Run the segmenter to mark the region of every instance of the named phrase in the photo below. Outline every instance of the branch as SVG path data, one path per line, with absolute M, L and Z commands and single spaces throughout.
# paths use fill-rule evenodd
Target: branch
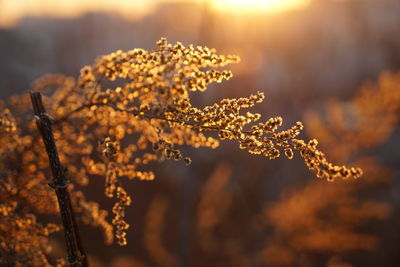
M 53 177 L 52 181 L 49 185 L 55 190 L 57 196 L 62 222 L 63 224 L 68 255 L 68 260 L 71 267 L 81 267 L 88 266 L 87 259 L 82 247 L 77 226 L 75 220 L 69 193 L 67 187 L 69 183 L 66 177 L 64 168 L 60 162 L 54 137 L 52 127 L 52 120 L 48 114 L 47 114 L 42 102 L 42 98 L 40 92 L 30 92 L 31 100 L 34 111 L 34 117 L 36 121 L 36 125 L 40 132 L 45 145 Z
M 85 109 L 89 109 L 93 106 L 102 107 L 107 107 L 111 108 L 115 111 L 121 112 L 133 115 L 142 118 L 150 120 L 151 119 L 160 120 L 172 123 L 176 123 L 182 126 L 203 131 L 217 131 L 215 132 L 222 131 L 234 132 L 234 130 L 215 126 L 207 126 L 200 124 L 202 123 L 197 123 L 186 121 L 168 118 L 164 116 L 159 116 L 151 114 L 142 113 L 138 110 L 134 110 L 122 109 L 108 103 L 104 104 L 105 103 L 89 103 L 81 106 L 71 111 L 66 115 L 54 121 L 56 125 L 64 122 L 69 120 L 72 115 Z M 243 133 L 247 134 L 251 134 L 251 132 L 242 130 Z M 269 136 L 267 139 L 271 139 Z

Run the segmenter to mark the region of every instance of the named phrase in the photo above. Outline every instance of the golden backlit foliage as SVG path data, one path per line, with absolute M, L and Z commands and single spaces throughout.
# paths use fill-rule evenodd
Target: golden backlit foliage
M 308 114 L 306 118 L 309 131 L 319 139 L 332 158 L 343 163 L 353 163 L 362 167 L 365 173 L 362 180 L 357 183 L 338 182 L 333 184 L 311 183 L 304 187 L 283 195 L 281 201 L 265 210 L 265 220 L 270 222 L 274 229 L 274 236 L 272 240 L 268 240 L 265 249 L 261 255 L 264 263 L 273 266 L 292 266 L 295 262 L 309 267 L 316 263 L 312 256 L 318 254 L 326 256 L 326 266 L 353 266 L 343 260 L 348 253 L 356 251 L 372 251 L 378 247 L 380 241 L 374 236 L 360 230 L 372 221 L 387 219 L 391 210 L 390 204 L 373 199 L 360 198 L 360 194 L 368 188 L 386 184 L 391 176 L 390 170 L 380 165 L 379 158 L 368 156 L 368 150 L 384 143 L 398 126 L 400 106 L 400 73 L 395 73 L 386 72 L 381 75 L 377 84 L 368 83 L 362 87 L 351 101 L 343 102 L 335 100 L 328 103 L 326 117 L 313 113 Z
M 380 77 L 377 84 L 367 83 L 361 87 L 352 101 L 347 103 L 343 103 L 333 99 L 328 105 L 326 111 L 326 119 L 321 118 L 315 113 L 309 113 L 306 118 L 309 133 L 317 136 L 325 148 L 329 148 L 329 155 L 336 160 L 349 161 L 353 155 L 363 150 L 376 146 L 386 141 L 390 136 L 397 125 L 399 120 L 400 98 L 400 79 L 398 73 L 384 72 Z
M 288 130 L 276 131 L 282 124 L 282 117 L 271 118 L 259 123 L 261 114 L 244 111 L 264 101 L 264 93 L 258 92 L 246 98 L 224 99 L 212 105 L 199 108 L 192 105 L 190 92 L 205 91 L 210 83 L 223 81 L 232 77 L 232 72 L 220 69 L 229 64 L 239 62 L 239 57 L 218 55 L 215 50 L 204 47 L 184 46 L 180 43 L 172 45 L 162 38 L 154 50 L 135 49 L 127 52 L 119 51 L 101 57 L 91 66 L 85 66 L 77 79 L 60 75 L 47 75 L 37 80 L 32 87 L 32 91 L 41 91 L 47 95 L 44 100 L 47 112 L 52 116 L 54 133 L 61 159 L 71 183 L 71 198 L 76 211 L 83 222 L 103 229 L 106 243 L 111 244 L 115 236 L 119 245 L 126 245 L 126 231 L 130 226 L 125 220 L 126 207 L 132 204 L 131 197 L 122 184 L 127 179 L 153 180 L 154 172 L 143 166 L 150 163 L 171 159 L 189 164 L 192 160 L 181 152 L 180 146 L 185 145 L 197 148 L 202 146 L 216 148 L 219 144 L 219 139 L 229 139 L 238 141 L 241 149 L 273 159 L 279 157 L 282 151 L 290 160 L 297 150 L 308 167 L 319 176 L 331 181 L 335 178 L 359 177 L 362 173 L 361 169 L 333 165 L 317 147 L 318 142 L 314 139 L 307 142 L 297 138 L 304 125 L 300 121 Z M 33 214 L 56 214 L 58 210 L 55 196 L 48 184 L 48 160 L 32 117 L 28 95 L 11 97 L 6 103 L 0 103 L 1 179 L 0 197 L 2 204 L 0 221 L 2 236 L 1 249 L 10 252 L 1 254 L 5 261 L 36 266 L 48 265 L 45 254 L 49 252 L 44 235 L 59 229 L 59 226 L 42 226 Z M 114 217 L 111 225 L 106 219 L 108 212 L 101 209 L 97 203 L 88 201 L 78 187 L 85 186 L 98 177 L 105 177 L 105 195 L 116 200 L 112 210 Z M 26 231 L 26 238 L 33 238 L 35 242 L 11 238 L 21 231 Z M 164 251 L 165 258 L 173 259 Z M 18 238 L 24 238 L 24 234 L 18 234 Z M 148 240 L 155 239 L 149 234 Z M 215 132 L 207 137 L 207 132 Z M 35 251 L 31 256 L 27 251 Z
M 34 214 L 39 213 L 53 213 L 57 204 L 55 201 L 55 196 L 48 193 L 50 191 L 43 174 L 35 176 L 40 161 L 33 162 L 36 155 L 34 150 L 24 149 L 24 146 L 31 144 L 34 136 L 20 136 L 17 127 L 17 120 L 14 118 L 9 109 L 5 108 L 4 103 L 0 102 L 0 139 L 2 143 L 0 147 L 0 173 L 1 177 L 0 184 L 0 246 L 1 250 L 0 257 L 0 262 L 17 266 L 50 266 L 46 256 L 51 250 L 48 241 L 49 235 L 60 230 L 60 226 L 52 223 L 46 224 L 39 222 Z M 21 161 L 24 161 L 24 166 L 20 166 Z

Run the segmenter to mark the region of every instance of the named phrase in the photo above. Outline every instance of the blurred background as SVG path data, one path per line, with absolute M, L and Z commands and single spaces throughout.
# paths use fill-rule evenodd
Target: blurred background
M 105 246 L 100 231 L 83 226 L 82 238 L 93 266 L 380 266 L 400 266 L 400 232 L 397 227 L 400 217 L 399 147 L 400 74 L 396 73 L 400 68 L 400 1 L 396 0 L 200 0 L 196 1 L 62 0 L 0 0 L 0 97 L 5 100 L 9 95 L 27 92 L 33 80 L 48 72 L 77 76 L 81 67 L 93 63 L 97 56 L 121 49 L 126 50 L 136 48 L 152 49 L 162 36 L 170 41 L 213 47 L 223 54 L 238 54 L 243 61 L 230 67 L 235 75 L 230 81 L 211 86 L 205 93 L 194 96 L 201 107 L 219 99 L 246 96 L 259 90 L 265 92 L 268 99 L 256 109 L 266 118 L 281 115 L 284 119 L 284 129 L 299 119 L 305 123 L 304 138 L 318 138 L 321 148 L 334 163 L 364 167 L 365 173 L 363 179 L 329 182 L 316 179 L 307 169 L 297 154 L 292 161 L 283 158 L 272 161 L 240 150 L 236 143 L 223 142 L 218 149 L 186 150 L 194 161 L 188 168 L 172 161 L 161 164 L 156 171 L 157 179 L 151 182 L 134 181 L 126 185 L 133 197 L 133 204 L 127 211 L 127 219 L 131 226 L 128 232 L 128 246 L 122 248 L 115 245 Z M 89 197 L 109 208 L 112 203 L 102 195 L 104 181 L 94 180 L 86 191 Z M 54 258 L 65 255 L 61 234 L 54 241 Z

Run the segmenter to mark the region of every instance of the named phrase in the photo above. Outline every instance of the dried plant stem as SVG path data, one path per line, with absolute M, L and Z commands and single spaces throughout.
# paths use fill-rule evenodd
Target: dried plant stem
M 54 137 L 52 127 L 52 120 L 46 112 L 42 102 L 42 98 L 40 92 L 31 92 L 30 94 L 35 116 L 37 126 L 42 136 L 48 156 L 53 178 L 52 182 L 49 185 L 55 190 L 57 197 L 62 221 L 64 229 L 66 246 L 67 246 L 69 265 L 75 267 L 88 266 L 86 255 L 84 253 L 80 240 L 77 226 L 75 220 L 69 193 L 67 189 L 68 181 L 66 178 L 65 170 L 60 162 Z

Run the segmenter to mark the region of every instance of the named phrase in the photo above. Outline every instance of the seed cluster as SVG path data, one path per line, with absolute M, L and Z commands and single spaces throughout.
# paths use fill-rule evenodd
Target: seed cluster
M 51 266 L 46 257 L 46 256 L 51 250 L 48 240 L 48 236 L 61 230 L 60 225 L 52 224 L 43 225 L 36 221 L 36 217 L 32 214 L 28 213 L 21 215 L 17 209 L 22 208 L 15 202 L 0 204 L 0 244 L 1 252 L 0 259 L 2 263 L 15 263 L 15 266 Z
M 283 152 L 287 158 L 292 159 L 296 150 L 304 158 L 306 165 L 319 176 L 332 180 L 336 177 L 360 177 L 362 170 L 340 166 L 335 166 L 327 161 L 323 153 L 317 149 L 317 141 L 306 142 L 297 138 L 304 125 L 298 122 L 288 130 L 277 131 L 282 124 L 282 117 L 269 118 L 262 123 L 260 114 L 245 111 L 264 100 L 264 95 L 261 91 L 247 97 L 232 99 L 223 99 L 215 104 L 203 107 L 194 107 L 191 100 L 191 91 L 205 91 L 210 83 L 231 79 L 233 73 L 221 67 L 240 61 L 237 56 L 217 54 L 215 50 L 204 47 L 184 46 L 180 43 L 170 45 L 165 39 L 161 39 L 154 50 L 135 49 L 127 52 L 119 51 L 101 57 L 91 66 L 85 66 L 77 79 L 60 75 L 47 75 L 33 83 L 33 89 L 49 93 L 44 99 L 47 110 L 54 118 L 54 134 L 62 163 L 66 166 L 65 170 L 74 186 L 71 190 L 72 201 L 83 221 L 104 230 L 106 243 L 112 243 L 112 230 L 121 246 L 126 244 L 126 231 L 130 225 L 124 220 L 126 208 L 132 203 L 131 198 L 123 185 L 123 179 L 153 180 L 155 175 L 152 171 L 143 169 L 144 164 L 172 159 L 190 165 L 191 159 L 180 150 L 181 146 L 217 148 L 221 139 L 237 140 L 241 149 L 273 159 L 277 158 Z M 48 162 L 33 120 L 23 121 L 30 105 L 27 96 L 12 96 L 6 104 L 0 103 L 0 140 L 4 145 L 0 147 L 1 192 L 0 197 L 3 203 L 10 203 L 11 199 L 17 199 L 23 203 L 28 211 L 40 213 L 57 213 L 56 199 L 47 184 L 47 175 Z M 105 196 L 114 199 L 112 226 L 106 221 L 107 212 L 100 209 L 98 204 L 86 200 L 83 193 L 76 188 L 89 185 L 93 176 L 105 177 Z M 11 214 L 14 210 L 2 205 L 0 214 Z M 212 131 L 214 137 L 208 135 Z
M 1 130 L 0 134 L 7 133 L 15 132 L 16 130 L 16 125 L 15 120 L 12 115 L 8 109 L 4 109 L 0 111 L 0 130 Z

